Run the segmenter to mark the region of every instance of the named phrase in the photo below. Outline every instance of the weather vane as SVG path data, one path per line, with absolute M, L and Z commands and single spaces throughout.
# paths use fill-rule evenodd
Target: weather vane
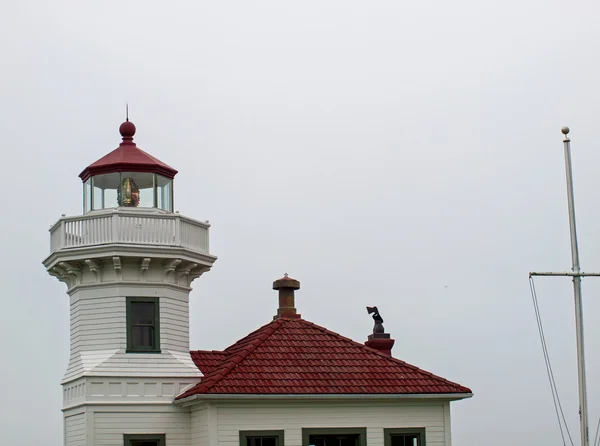
M 373 330 L 373 334 L 377 334 L 386 332 L 385 331 L 383 325 L 383 320 L 381 316 L 377 307 L 376 306 L 370 307 L 368 306 L 366 307 L 368 314 L 373 314 L 374 325 Z

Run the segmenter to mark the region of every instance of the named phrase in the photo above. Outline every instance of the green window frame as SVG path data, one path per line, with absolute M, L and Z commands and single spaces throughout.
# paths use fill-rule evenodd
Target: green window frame
M 124 446 L 166 446 L 166 439 L 164 434 L 124 434 Z
M 302 428 L 302 446 L 310 446 L 310 436 L 346 435 L 358 435 L 358 446 L 367 446 L 366 433 L 366 427 L 356 428 L 345 428 Z
M 128 297 L 126 301 L 126 309 L 127 353 L 160 353 L 160 310 L 158 297 Z M 152 313 L 150 317 L 144 320 L 139 320 L 142 316 L 141 311 L 144 307 L 146 311 L 152 307 Z M 142 344 L 137 341 L 141 336 L 145 337 L 147 341 Z
M 263 439 L 275 439 L 275 446 L 284 446 L 284 430 L 258 430 L 256 431 L 240 431 L 239 434 L 240 446 L 272 446 L 273 443 L 269 441 L 272 445 L 267 444 L 263 444 Z
M 414 446 L 414 439 L 417 439 L 417 446 L 426 446 L 425 428 L 390 428 L 388 429 L 384 429 L 384 446 L 391 446 L 396 443 L 394 446 Z M 395 442 L 394 438 L 402 438 L 405 440 L 401 442 L 397 440 Z

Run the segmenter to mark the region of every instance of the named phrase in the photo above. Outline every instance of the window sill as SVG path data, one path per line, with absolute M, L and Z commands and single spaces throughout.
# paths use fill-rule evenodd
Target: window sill
M 161 352 L 161 350 L 136 350 L 126 349 L 126 353 L 130 353 L 149 354 L 160 354 Z

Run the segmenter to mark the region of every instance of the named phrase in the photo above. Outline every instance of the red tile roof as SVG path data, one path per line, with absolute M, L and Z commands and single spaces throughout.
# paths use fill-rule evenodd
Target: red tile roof
M 225 352 L 221 351 L 216 351 L 191 351 L 190 353 L 192 358 L 194 362 L 199 368 L 204 375 L 208 374 L 227 359 L 229 355 Z M 199 364 L 202 364 L 202 368 L 200 369 Z
M 192 359 L 204 375 L 201 382 L 176 398 L 180 399 L 201 394 L 295 394 L 300 395 L 321 394 L 436 394 L 471 393 L 470 389 L 449 381 L 394 358 L 389 357 L 379 352 L 303 319 L 288 319 L 282 318 L 273 321 L 255 331 L 223 351 L 191 351 Z

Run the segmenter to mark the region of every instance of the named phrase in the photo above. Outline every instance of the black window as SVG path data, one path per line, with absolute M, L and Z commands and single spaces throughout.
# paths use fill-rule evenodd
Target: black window
M 284 446 L 284 431 L 240 431 L 240 446 Z
M 418 428 L 416 429 L 384 429 L 385 446 L 425 446 L 425 428 Z
M 302 433 L 303 437 L 303 446 L 366 446 L 366 428 L 326 428 L 324 429 L 303 429 Z
M 127 298 L 127 352 L 143 352 L 160 353 L 160 339 L 159 302 L 159 298 Z
M 124 434 L 124 446 L 166 446 L 164 434 L 151 434 L 147 435 L 145 434 L 141 435 L 135 434 Z

